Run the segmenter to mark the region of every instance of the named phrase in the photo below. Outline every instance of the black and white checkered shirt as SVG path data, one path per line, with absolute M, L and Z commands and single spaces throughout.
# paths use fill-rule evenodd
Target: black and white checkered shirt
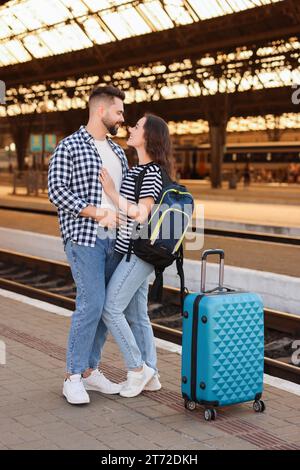
M 80 211 L 89 205 L 93 205 L 97 207 L 101 207 L 102 190 L 102 186 L 98 179 L 102 164 L 101 158 L 95 146 L 93 137 L 88 133 L 84 126 L 81 126 L 79 130 L 62 140 L 55 150 L 50 160 L 48 178 L 48 189 L 49 199 L 58 209 L 60 229 L 64 244 L 70 239 L 81 245 L 94 247 L 96 242 L 98 223 L 93 219 L 79 216 Z M 108 141 L 115 154 L 120 158 L 122 167 L 122 178 L 124 179 L 128 170 L 128 163 L 123 149 L 118 145 L 108 138 Z

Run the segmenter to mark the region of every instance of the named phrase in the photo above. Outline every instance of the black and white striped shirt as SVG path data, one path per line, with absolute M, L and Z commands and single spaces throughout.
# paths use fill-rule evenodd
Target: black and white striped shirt
M 154 163 L 152 164 L 147 164 L 148 167 L 143 179 L 140 192 L 139 199 L 150 197 L 156 202 L 162 190 L 162 179 L 160 167 Z M 135 183 L 140 172 L 144 170 L 145 165 L 137 165 L 130 169 L 121 186 L 120 194 L 129 201 L 135 203 Z M 133 226 L 134 220 L 127 216 L 127 220 L 126 224 L 120 226 L 116 241 L 115 250 L 121 253 L 127 253 L 128 249 Z

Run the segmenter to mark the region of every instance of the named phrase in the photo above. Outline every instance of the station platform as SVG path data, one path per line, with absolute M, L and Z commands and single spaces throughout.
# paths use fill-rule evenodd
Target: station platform
M 254 412 L 250 403 L 220 408 L 215 422 L 205 422 L 203 415 L 203 408 L 199 406 L 193 413 L 185 410 L 180 391 L 180 347 L 157 339 L 159 371 L 163 388 L 157 392 L 144 392 L 137 397 L 129 399 L 90 392 L 91 403 L 81 407 L 69 405 L 61 394 L 65 363 L 65 349 L 71 312 L 4 291 L 0 291 L 0 339 L 6 344 L 6 363 L 0 366 L 0 449 L 48 449 L 159 450 L 180 449 L 187 450 L 240 449 L 259 450 L 263 449 L 282 450 L 300 450 L 300 386 L 266 376 L 263 398 L 266 404 L 266 411 L 262 414 Z M 125 379 L 122 358 L 113 340 L 109 338 L 104 349 L 102 369 L 111 380 L 118 382 Z
M 206 235 L 203 241 L 203 249 L 215 247 L 224 249 L 226 256 L 226 265 L 261 271 L 276 273 L 276 274 L 299 277 L 299 246 L 292 246 L 280 244 L 268 243 L 259 241 Z M 47 235 L 53 237 L 60 237 L 59 225 L 57 217 L 51 217 L 41 214 L 34 214 L 18 212 L 0 209 L 0 228 L 10 229 L 12 232 L 2 236 L 2 244 L 0 241 L 0 247 L 9 249 L 5 242 L 6 237 L 12 244 L 13 230 L 24 231 L 28 232 L 28 237 L 30 238 L 29 232 L 33 234 Z M 193 251 L 185 250 L 185 256 L 189 259 L 200 260 L 200 248 Z M 23 252 L 25 244 L 21 243 L 19 249 L 17 244 L 10 248 Z M 35 252 L 30 254 L 37 256 L 42 256 L 41 252 L 39 252 L 37 244 L 35 244 Z M 58 244 L 62 249 L 62 244 L 59 239 Z M 276 256 L 274 256 L 274 248 L 276 251 Z M 214 258 L 212 261 L 217 262 Z
M 193 248 L 185 242 L 185 263 L 186 285 L 190 290 L 199 291 L 200 275 L 200 257 L 203 249 L 214 248 L 222 248 L 225 252 L 225 284 L 238 289 L 250 289 L 262 295 L 266 307 L 288 313 L 300 315 L 300 295 L 299 246 L 238 238 L 207 235 L 199 235 Z M 11 196 L 9 186 L 0 188 L 0 248 L 14 251 L 62 262 L 67 262 L 61 241 L 57 217 L 48 215 L 2 209 L 1 206 L 12 207 L 31 208 L 53 212 L 55 208 L 49 202 L 46 195 L 38 197 Z M 262 204 L 245 202 L 204 200 L 205 227 L 210 224 L 225 229 L 233 225 L 235 230 L 251 230 L 255 227 L 276 233 L 284 233 L 297 238 L 300 234 L 300 205 L 269 203 Z M 217 278 L 217 257 L 213 257 L 208 264 L 207 288 L 214 288 Z M 164 277 L 164 284 L 179 288 L 178 278 L 172 266 Z M 252 219 L 253 224 L 245 222 Z
M 275 273 L 290 276 L 299 277 L 299 246 L 279 245 L 253 240 L 220 237 L 215 235 L 205 235 L 203 249 L 215 247 L 224 249 L 226 256 L 226 265 Z M 223 228 L 229 221 L 220 219 L 227 214 L 232 224 L 238 221 L 238 217 L 248 218 L 256 224 L 261 223 L 265 219 L 275 231 L 280 226 L 283 231 L 293 230 L 300 233 L 300 206 L 265 205 L 234 202 L 204 201 L 204 207 L 205 225 L 213 225 Z M 46 196 L 42 197 L 12 196 L 7 194 L 8 188 L 3 190 L 3 186 L 0 190 L 0 227 L 19 230 L 56 237 L 61 237 L 57 217 L 51 217 L 47 215 L 24 212 L 17 212 L 1 209 L 1 207 L 36 209 L 46 211 L 52 211 L 56 208 L 48 201 Z M 200 248 L 195 251 L 185 250 L 185 257 L 192 259 L 200 259 Z M 215 219 L 208 219 L 210 214 Z M 276 251 L 274 257 L 274 246 Z
M 190 189 L 196 197 L 205 196 L 205 199 L 210 200 L 223 200 L 239 202 L 252 202 L 256 203 L 258 200 L 262 203 L 292 205 L 296 205 L 300 203 L 300 184 L 276 183 L 252 183 L 248 186 L 244 186 L 241 182 L 237 184 L 236 189 L 230 189 L 228 186 L 228 182 L 223 182 L 222 189 L 215 189 L 211 188 L 210 181 L 206 180 L 184 179 L 180 181 Z
M 250 289 L 262 295 L 266 307 L 288 313 L 300 315 L 299 246 L 216 235 L 196 234 L 192 246 L 185 241 L 185 262 L 186 286 L 191 290 L 199 290 L 200 270 L 200 260 L 202 249 L 221 248 L 225 251 L 225 284 L 238 289 Z M 229 189 L 211 190 L 206 183 L 191 181 L 184 181 L 196 197 L 196 201 L 204 204 L 204 224 L 206 228 L 215 227 L 227 230 L 258 231 L 285 235 L 300 239 L 300 204 L 282 204 L 283 199 L 277 197 L 277 191 L 282 192 L 287 201 L 298 201 L 300 190 L 297 186 L 268 187 L 261 185 L 256 188 L 239 188 L 237 194 L 242 194 L 244 199 L 248 193 L 254 195 L 257 190 L 257 202 L 228 201 Z M 0 190 L 0 248 L 11 250 L 56 261 L 67 262 L 60 236 L 57 217 L 27 212 L 19 212 L 1 209 L 1 207 L 18 207 L 30 210 L 31 208 L 54 213 L 55 208 L 48 200 L 46 194 L 36 197 L 28 197 L 24 195 L 11 196 L 11 188 L 2 186 Z M 214 288 L 217 277 L 217 257 L 213 257 L 208 264 L 207 288 Z M 179 287 L 178 277 L 172 266 L 163 278 L 166 286 Z M 225 195 L 223 200 L 209 200 L 208 195 L 215 197 L 216 191 L 218 196 Z M 262 193 L 270 199 L 263 204 L 260 198 Z M 203 215 L 199 215 L 199 220 L 203 220 Z
M 254 231 L 300 237 L 300 185 L 289 186 L 255 185 L 246 188 L 239 186 L 237 190 L 221 189 L 211 189 L 207 182 L 191 180 L 182 181 L 194 195 L 196 203 L 204 205 L 205 228 L 217 228 Z M 12 187 L 3 185 L 0 188 L 0 206 L 38 209 L 44 211 L 52 211 L 57 209 L 48 201 L 47 193 L 41 193 L 39 197 L 25 196 L 25 190 L 18 195 L 12 195 Z

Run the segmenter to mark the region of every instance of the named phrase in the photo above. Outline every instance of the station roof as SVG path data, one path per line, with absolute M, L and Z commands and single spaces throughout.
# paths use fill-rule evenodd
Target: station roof
M 252 116 L 298 112 L 291 100 L 291 85 L 300 82 L 300 3 L 290 0 L 54 0 L 11 0 L 0 7 L 0 79 L 5 81 L 7 88 L 7 106 L 0 106 L 0 117 L 24 117 L 25 122 L 30 115 L 47 114 L 47 121 L 53 121 L 62 110 L 76 118 L 85 110 L 89 93 L 94 85 L 111 83 L 125 90 L 127 108 L 133 116 L 144 109 L 159 113 L 168 120 L 181 121 L 185 119 L 207 119 L 208 111 L 214 108 L 214 95 L 229 95 L 228 116 Z
M 281 0 L 142 0 L 79 0 L 11 0 L 0 7 L 0 67 L 6 66 L 89 48 L 99 45 L 115 42 L 128 38 L 175 28 L 179 26 L 200 22 L 212 18 L 226 15 L 261 6 L 280 2 Z

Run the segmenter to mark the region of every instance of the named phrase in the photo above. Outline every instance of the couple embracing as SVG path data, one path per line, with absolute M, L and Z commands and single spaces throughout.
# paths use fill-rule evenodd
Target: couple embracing
M 57 208 L 64 247 L 76 286 L 76 308 L 72 317 L 67 349 L 66 372 L 62 393 L 70 404 L 90 403 L 89 390 L 98 391 L 105 394 L 119 394 L 124 397 L 135 397 L 144 390 L 155 391 L 161 388 L 158 372 L 156 350 L 153 333 L 147 310 L 148 278 L 155 268 L 132 253 L 128 256 L 131 250 L 130 240 L 134 224 L 145 222 L 163 187 L 161 168 L 170 171 L 170 137 L 167 124 L 161 118 L 151 115 L 142 116 L 133 128 L 129 128 L 128 145 L 135 148 L 138 156 L 138 164 L 129 170 L 124 150 L 106 135 L 114 136 L 124 121 L 124 92 L 112 86 L 94 88 L 89 99 L 89 119 L 87 124 L 60 142 L 50 161 L 48 183 L 49 199 Z M 101 371 L 101 355 L 108 331 L 112 334 L 123 356 L 127 371 L 127 380 L 120 384 L 112 383 Z M 135 183 L 140 172 L 144 172 L 137 203 L 135 196 Z

